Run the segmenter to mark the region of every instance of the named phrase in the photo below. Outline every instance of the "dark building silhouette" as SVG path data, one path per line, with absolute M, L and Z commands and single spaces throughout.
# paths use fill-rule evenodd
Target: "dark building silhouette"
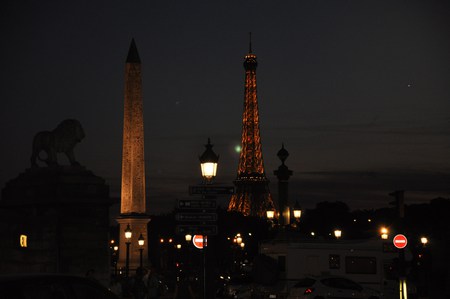
M 109 196 L 109 189 L 104 180 L 82 166 L 53 166 L 30 168 L 15 178 L 9 181 L 2 190 L 2 197 L 0 204 L 0 273 L 6 274 L 15 273 L 59 273 L 74 274 L 84 276 L 87 270 L 94 269 L 101 281 L 108 281 L 110 272 L 109 247 L 109 208 L 112 202 Z

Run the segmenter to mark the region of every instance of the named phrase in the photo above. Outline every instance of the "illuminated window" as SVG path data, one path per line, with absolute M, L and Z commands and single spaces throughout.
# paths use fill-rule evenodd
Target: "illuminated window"
M 20 235 L 20 247 L 26 248 L 27 246 L 27 235 Z

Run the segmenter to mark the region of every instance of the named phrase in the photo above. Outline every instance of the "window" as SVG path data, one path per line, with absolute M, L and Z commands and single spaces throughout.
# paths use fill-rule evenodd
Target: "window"
M 376 258 L 374 257 L 356 257 L 348 256 L 345 259 L 346 274 L 375 274 L 377 273 L 377 269 Z
M 329 269 L 340 269 L 340 257 L 341 256 L 337 255 L 330 254 L 329 257 Z

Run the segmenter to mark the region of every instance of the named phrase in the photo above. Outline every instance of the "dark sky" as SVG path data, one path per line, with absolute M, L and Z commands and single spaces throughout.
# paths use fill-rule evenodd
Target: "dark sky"
M 173 208 L 175 198 L 187 197 L 188 185 L 200 182 L 199 156 L 203 151 L 207 138 L 211 137 L 216 153 L 221 155 L 217 182 L 230 184 L 237 172 L 238 155 L 234 149 L 240 142 L 244 84 L 243 56 L 248 52 L 248 31 L 253 34 L 253 51 L 258 57 L 257 79 L 264 161 L 272 192 L 276 198 L 276 179 L 272 172 L 281 164 L 276 155 L 283 141 L 290 155 L 286 163 L 294 172 L 290 186 L 290 198 L 310 208 L 320 201 L 344 200 L 353 209 L 385 206 L 391 199 L 387 194 L 393 190 L 405 189 L 407 203 L 426 201 L 439 196 L 448 198 L 450 194 L 450 8 L 446 1 L 419 0 L 389 1 L 344 0 L 228 1 L 14 1 L 6 0 L 0 12 L 1 44 L 0 68 L 1 130 L 2 149 L 0 175 L 0 186 L 29 167 L 32 138 L 38 131 L 51 130 L 65 118 L 77 118 L 82 124 L 87 136 L 76 148 L 77 159 L 96 174 L 105 178 L 114 197 L 120 193 L 124 64 L 131 39 L 135 38 L 143 65 L 146 168 L 150 214 L 166 212 Z

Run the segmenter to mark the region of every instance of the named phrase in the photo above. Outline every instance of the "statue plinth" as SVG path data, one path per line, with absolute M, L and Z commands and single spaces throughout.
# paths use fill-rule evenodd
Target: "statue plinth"
M 100 280 L 109 279 L 109 208 L 113 201 L 109 197 L 109 188 L 104 179 L 95 175 L 84 167 L 80 166 L 53 166 L 49 167 L 34 167 L 27 169 L 17 177 L 7 182 L 2 191 L 2 197 L 0 201 L 0 240 L 0 273 L 41 272 L 50 272 L 74 274 L 84 276 L 87 270 L 94 268 Z M 27 246 L 19 242 L 24 234 L 27 238 Z
M 52 166 L 50 167 L 36 167 L 30 168 L 16 178 L 7 182 L 2 192 L 2 198 L 0 205 L 12 206 L 16 205 L 37 204 L 37 205 L 57 203 L 77 203 L 77 204 L 93 202 L 109 201 L 109 187 L 105 184 L 105 180 L 95 175 L 84 167 L 80 166 Z

